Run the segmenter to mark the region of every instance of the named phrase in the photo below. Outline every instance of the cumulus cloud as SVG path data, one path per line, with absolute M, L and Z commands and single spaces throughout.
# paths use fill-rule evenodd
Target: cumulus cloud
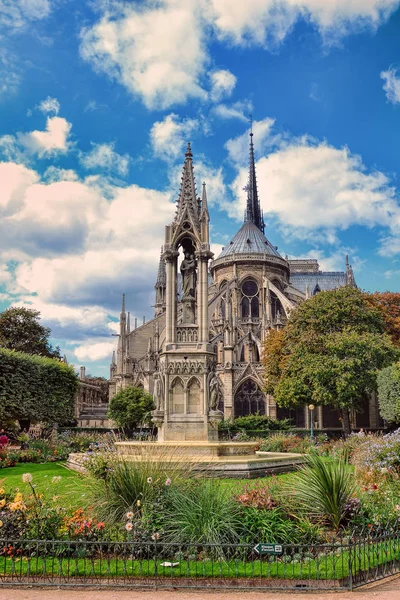
M 45 100 L 41 101 L 37 108 L 42 112 L 45 114 L 52 113 L 56 115 L 58 114 L 60 109 L 60 105 L 57 99 L 52 97 L 48 96 Z
M 148 1 L 133 5 L 129 1 L 105 2 L 97 7 L 100 16 L 98 21 L 82 30 L 80 53 L 96 70 L 117 80 L 150 109 L 163 109 L 195 99 L 219 101 L 222 96 L 231 94 L 236 82 L 236 76 L 226 70 L 217 68 L 211 73 L 210 92 L 206 90 L 206 69 L 210 62 L 209 46 L 216 36 L 234 45 L 260 45 L 267 48 L 281 44 L 299 18 L 310 23 L 319 31 L 325 42 L 333 42 L 350 33 L 362 29 L 374 30 L 389 18 L 390 14 L 399 6 L 400 0 L 271 0 L 253 0 L 249 2 L 218 0 L 161 0 L 154 2 Z
M 148 108 L 164 109 L 176 103 L 184 103 L 190 98 L 205 98 L 206 94 L 199 83 L 199 79 L 204 70 L 207 60 L 202 22 L 200 4 L 178 0 L 166 0 L 156 3 L 146 3 L 140 6 L 127 3 L 119 3 L 114 14 L 106 11 L 94 26 L 84 29 L 82 33 L 81 54 L 84 59 L 92 63 L 95 69 L 117 79 L 121 83 L 133 94 L 141 99 Z
M 232 43 L 242 45 L 258 44 L 262 46 L 281 43 L 291 30 L 297 20 L 302 19 L 311 23 L 317 28 L 326 41 L 336 39 L 356 30 L 368 28 L 374 30 L 389 17 L 392 12 L 399 6 L 398 0 L 285 0 L 279 3 L 274 0 L 254 0 L 249 4 L 238 2 L 228 3 L 224 0 L 209 0 L 210 14 L 219 38 L 227 39 Z
M 218 104 L 212 108 L 212 114 L 221 119 L 227 120 L 232 119 L 237 119 L 243 122 L 249 122 L 249 114 L 252 110 L 252 106 L 251 102 L 247 101 L 239 101 L 230 105 L 224 104 Z
M 327 243 L 337 243 L 336 232 L 356 224 L 371 227 L 379 224 L 393 232 L 400 230 L 400 207 L 393 187 L 388 177 L 382 172 L 367 169 L 359 156 L 352 154 L 348 148 L 336 148 L 325 142 L 320 142 L 309 137 L 292 138 L 287 134 L 276 133 L 272 122 L 267 119 L 262 122 L 264 135 L 259 144 L 256 136 L 256 155 L 261 156 L 256 162 L 257 178 L 260 201 L 266 218 L 277 223 L 285 237 L 318 240 Z M 244 141 L 242 136 L 227 143 L 227 149 L 232 160 L 236 160 L 238 174 L 232 186 L 235 199 L 232 204 L 225 200 L 222 205 L 230 215 L 238 220 L 242 217 L 246 199 L 244 191 L 248 176 L 247 167 L 240 161 L 244 152 L 240 149 Z M 385 242 L 381 248 L 392 248 L 392 254 L 398 245 Z
M 221 69 L 214 71 L 210 74 L 211 86 L 210 95 L 212 100 L 217 101 L 221 100 L 223 97 L 231 95 L 236 84 L 237 79 L 235 75 L 228 70 Z
M 384 83 L 383 88 L 386 93 L 387 99 L 394 104 L 400 103 L 400 77 L 396 68 L 391 68 L 386 71 L 382 71 L 380 74 L 381 79 L 383 79 Z
M 158 121 L 154 123 L 150 131 L 150 139 L 153 151 L 155 155 L 167 161 L 175 160 L 182 157 L 184 148 L 194 133 L 199 129 L 200 125 L 199 120 L 190 118 L 182 119 L 176 114 L 172 113 L 164 117 L 162 121 Z
M 46 123 L 46 129 L 43 131 L 36 130 L 29 133 L 16 135 L 18 142 L 30 152 L 34 154 L 38 154 L 41 157 L 48 156 L 60 152 L 66 152 L 69 148 L 69 136 L 72 125 L 64 118 L 56 116 L 52 117 L 48 117 Z
M 115 172 L 122 176 L 126 176 L 129 170 L 130 158 L 128 154 L 121 155 L 115 151 L 115 143 L 93 144 L 92 150 L 87 153 L 81 153 L 80 160 L 85 169 L 92 170 L 101 169 L 102 171 Z
M 104 359 L 111 358 L 112 353 L 116 345 L 115 340 L 110 340 L 108 341 L 88 341 L 77 346 L 74 350 L 74 354 L 81 363 L 88 361 L 95 361 Z
M 43 19 L 49 16 L 52 6 L 52 0 L 3 0 L 1 5 L 0 18 L 0 25 L 13 31 L 17 31 L 25 27 L 31 22 Z

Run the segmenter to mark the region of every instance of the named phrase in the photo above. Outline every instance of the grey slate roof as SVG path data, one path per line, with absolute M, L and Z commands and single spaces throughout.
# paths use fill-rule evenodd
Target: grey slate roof
M 220 258 L 232 255 L 253 253 L 260 254 L 265 254 L 282 258 L 276 249 L 270 243 L 264 235 L 256 225 L 250 221 L 246 221 L 235 235 L 230 243 L 227 244 L 218 257 Z
M 312 296 L 318 285 L 320 291 L 329 291 L 346 285 L 346 272 L 322 272 L 312 273 L 307 272 L 301 273 L 292 273 L 290 276 L 290 284 L 295 288 L 306 294 L 306 285 L 308 284 L 310 294 Z

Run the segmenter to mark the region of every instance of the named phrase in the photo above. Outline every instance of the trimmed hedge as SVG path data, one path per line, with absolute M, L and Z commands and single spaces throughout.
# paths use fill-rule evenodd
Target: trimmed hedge
M 75 398 L 78 389 L 79 383 L 72 367 L 58 360 L 14 351 L 0 348 L 0 421 L 5 421 L 10 419 L 36 422 L 61 423 L 73 417 Z

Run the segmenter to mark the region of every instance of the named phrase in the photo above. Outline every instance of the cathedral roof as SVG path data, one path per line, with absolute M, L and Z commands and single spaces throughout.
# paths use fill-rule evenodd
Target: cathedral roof
M 221 258 L 235 254 L 265 254 L 277 257 L 282 258 L 275 247 L 269 242 L 257 225 L 250 221 L 245 221 L 242 226 L 227 246 L 222 251 L 218 258 Z
M 306 294 L 307 285 L 310 295 L 314 295 L 318 291 L 330 291 L 342 287 L 346 285 L 346 272 L 326 272 L 320 271 L 315 273 L 307 272 L 290 273 L 290 284 L 295 288 Z

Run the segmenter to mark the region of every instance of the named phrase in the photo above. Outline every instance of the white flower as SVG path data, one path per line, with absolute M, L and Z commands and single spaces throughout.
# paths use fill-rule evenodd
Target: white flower
M 134 513 L 130 511 L 131 512 L 127 512 L 126 514 L 126 518 L 130 521 L 133 519 Z
M 150 537 L 155 541 L 158 540 L 160 538 L 160 534 L 156 532 Z
M 25 483 L 31 483 L 33 479 L 32 474 L 28 473 L 26 473 L 22 475 L 22 481 Z
M 130 521 L 126 523 L 125 528 L 127 531 L 131 531 L 133 527 L 132 521 L 131 523 Z
M 147 479 L 147 483 L 150 484 L 151 484 L 153 480 L 152 477 L 148 477 Z
M 172 481 L 170 478 L 167 478 L 166 482 L 165 480 L 165 485 L 167 486 L 171 485 Z
M 61 480 L 61 476 L 53 476 L 52 481 L 52 483 L 59 483 Z

